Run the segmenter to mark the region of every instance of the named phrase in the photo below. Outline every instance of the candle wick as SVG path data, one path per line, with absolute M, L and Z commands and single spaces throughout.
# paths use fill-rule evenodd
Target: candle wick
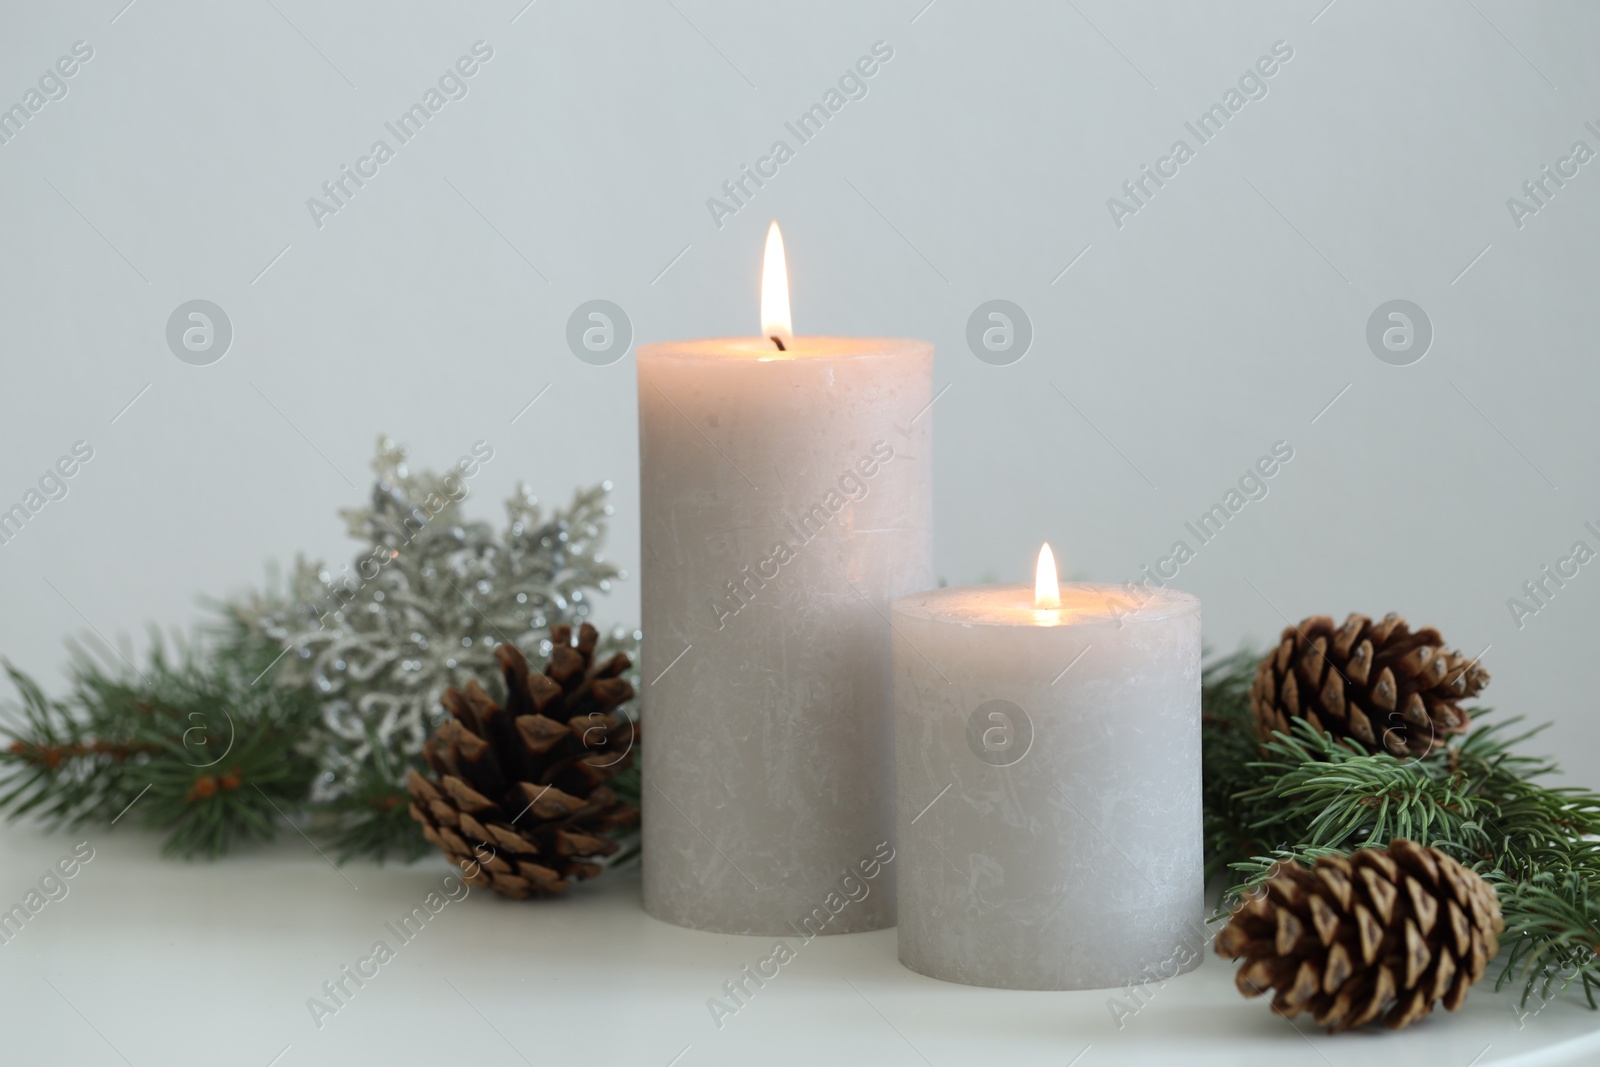
M 777 335 L 774 335 L 769 338 L 776 346 L 779 351 L 787 351 L 782 341 Z

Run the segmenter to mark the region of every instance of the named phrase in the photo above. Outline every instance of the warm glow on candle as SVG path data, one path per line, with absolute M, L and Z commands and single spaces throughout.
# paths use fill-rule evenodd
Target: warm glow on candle
M 1035 609 L 1058 609 L 1061 605 L 1057 567 L 1051 548 L 1045 542 L 1040 549 L 1036 570 L 1035 591 Z
M 782 235 L 775 220 L 770 225 L 766 241 L 763 262 L 760 308 L 761 333 L 764 338 L 776 338 L 784 350 L 792 345 L 793 335 L 786 264 Z

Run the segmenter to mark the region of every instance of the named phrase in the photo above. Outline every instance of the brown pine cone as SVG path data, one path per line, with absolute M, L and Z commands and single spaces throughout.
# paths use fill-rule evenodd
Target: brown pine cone
M 1364 1025 L 1382 1014 L 1384 1026 L 1399 1030 L 1427 1014 L 1440 998 L 1448 1010 L 1455 1011 L 1496 953 L 1504 926 L 1496 891 L 1482 878 L 1438 850 L 1395 837 L 1386 848 L 1363 848 L 1350 855 L 1321 857 L 1311 869 L 1287 862 L 1276 866 L 1260 892 L 1237 908 L 1214 942 L 1219 956 L 1246 959 L 1236 976 L 1236 986 L 1247 998 L 1275 989 L 1271 1010 L 1288 1018 L 1309 1010 L 1317 1023 L 1335 1032 Z
M 1319 731 L 1337 738 L 1353 738 L 1370 750 L 1386 750 L 1396 756 L 1425 756 L 1443 746 L 1446 736 L 1466 731 L 1470 715 L 1457 701 L 1477 695 L 1489 682 L 1488 670 L 1459 653 L 1444 648 L 1439 631 L 1428 627 L 1412 633 L 1403 618 L 1392 612 L 1377 623 L 1354 613 L 1337 629 L 1329 616 L 1314 616 L 1284 630 L 1279 647 L 1259 664 L 1250 695 L 1258 736 L 1265 744 L 1275 731 L 1289 733 L 1292 720 L 1302 718 Z
M 543 673 L 532 672 L 520 650 L 507 643 L 496 648 L 508 695 L 502 708 L 473 679 L 464 690 L 448 689 L 441 702 L 452 715 L 424 746 L 424 757 L 438 778 L 432 782 L 413 770 L 408 779 L 411 816 L 422 824 L 424 835 L 462 868 L 467 882 L 515 898 L 562 893 L 574 878 L 592 878 L 603 869 L 597 860 L 619 850 L 611 831 L 638 824 L 639 809 L 620 801 L 605 783 L 631 765 L 638 726 L 613 711 L 635 694 L 632 685 L 620 676 L 631 664 L 622 652 L 597 665 L 593 660 L 598 631 L 584 623 L 574 646 L 568 625 L 552 628 L 553 653 Z

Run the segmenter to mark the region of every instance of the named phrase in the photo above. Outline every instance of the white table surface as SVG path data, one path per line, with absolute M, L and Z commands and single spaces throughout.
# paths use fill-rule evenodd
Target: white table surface
M 16 903 L 75 842 L 88 840 L 96 856 L 0 950 L 0 1065 L 298 1067 L 317 1064 L 632 1064 L 659 1067 L 716 1064 L 1046 1065 L 1177 1064 L 1473 1067 L 1600 1063 L 1600 1017 L 1569 998 L 1519 1022 L 1509 997 L 1480 984 L 1459 1014 L 1437 1013 L 1402 1034 L 1378 1030 L 1328 1037 L 1301 1018 L 1298 1029 L 1233 991 L 1232 965 L 1209 954 L 1197 971 L 1146 991 L 1147 1004 L 1119 1029 L 1107 1005 L 1114 992 L 1014 992 L 968 988 L 922 977 L 898 965 L 893 931 L 817 938 L 719 1029 L 706 1004 L 741 967 L 768 956 L 774 939 L 704 934 L 661 924 L 640 911 L 637 871 L 610 876 L 559 901 L 516 903 L 476 891 L 444 908 L 404 946 L 385 925 L 421 903 L 451 870 L 439 858 L 404 867 L 352 864 L 340 873 L 292 830 L 276 844 L 210 864 L 160 859 L 155 840 L 128 829 L 51 833 L 30 826 L 0 826 L 0 904 Z M 398 950 L 338 1012 L 316 1027 L 306 1001 L 382 939 Z

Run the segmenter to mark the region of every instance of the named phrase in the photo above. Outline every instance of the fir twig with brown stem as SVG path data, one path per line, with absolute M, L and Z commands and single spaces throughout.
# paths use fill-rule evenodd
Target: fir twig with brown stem
M 1600 989 L 1600 841 L 1600 792 L 1544 783 L 1559 770 L 1553 762 L 1517 751 L 1544 727 L 1517 732 L 1520 716 L 1479 726 L 1425 759 L 1398 759 L 1385 751 L 1369 752 L 1356 741 L 1329 738 L 1302 721 L 1261 746 L 1250 715 L 1248 690 L 1257 658 L 1244 650 L 1208 666 L 1202 688 L 1206 856 L 1208 876 L 1230 868 L 1243 880 L 1223 893 L 1224 907 L 1263 882 L 1278 861 L 1310 865 L 1319 855 L 1348 852 L 1400 836 L 1444 850 L 1494 884 L 1506 922 L 1498 987 L 1521 982 L 1523 1005 L 1533 996 L 1545 999 L 1576 982 L 1593 1008 Z M 1474 708 L 1474 722 L 1487 713 Z
M 5 666 L 22 699 L 10 722 L 0 726 L 11 742 L 0 751 L 0 810 L 15 816 L 32 814 L 50 825 L 85 826 L 136 823 L 165 834 L 165 852 L 190 857 L 216 857 L 244 841 L 270 839 L 278 829 L 279 809 L 301 805 L 309 789 L 314 764 L 298 752 L 316 713 L 310 693 L 273 687 L 262 675 L 270 671 L 276 648 L 250 638 L 217 646 L 184 646 L 170 651 L 155 634 L 143 669 L 75 648 L 70 665 L 71 687 L 66 699 L 51 700 L 33 679 L 9 664 Z

